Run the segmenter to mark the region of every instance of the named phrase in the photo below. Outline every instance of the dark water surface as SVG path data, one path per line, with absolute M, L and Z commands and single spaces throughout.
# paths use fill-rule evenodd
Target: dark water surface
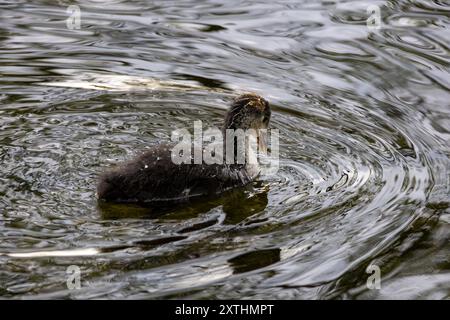
M 369 298 L 450 299 L 450 77 L 449 73 L 450 3 L 443 1 L 120 1 L 13 1 L 0 1 L 0 298 L 275 298 L 292 299 Z M 228 102 L 239 92 L 253 91 L 265 96 L 273 106 L 272 127 L 280 129 L 280 169 L 277 175 L 262 177 L 251 190 L 242 190 L 153 217 L 144 210 L 130 206 L 98 207 L 95 198 L 96 176 L 114 162 L 128 159 L 158 142 L 169 140 L 172 129 L 191 128 L 195 119 L 210 125 L 220 125 Z M 366 25 L 368 5 L 379 5 L 382 18 L 381 30 L 371 30 Z M 81 29 L 69 29 L 66 24 L 68 4 L 77 4 L 81 10 Z M 81 290 L 68 290 L 66 269 L 73 264 L 81 269 Z M 370 290 L 366 285 L 369 264 L 381 268 L 381 290 Z

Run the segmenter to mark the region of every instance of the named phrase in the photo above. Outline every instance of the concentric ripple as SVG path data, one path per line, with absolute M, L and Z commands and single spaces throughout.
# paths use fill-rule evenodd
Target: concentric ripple
M 372 33 L 365 26 L 366 8 L 361 2 L 291 2 L 267 4 L 227 1 L 208 1 L 204 3 L 124 2 L 117 0 L 106 9 L 88 0 L 82 2 L 83 17 L 82 30 L 65 30 L 64 2 L 54 6 L 45 1 L 5 6 L 0 24 L 1 34 L 0 103 L 0 296 L 8 298 L 335 298 L 396 298 L 404 287 L 410 288 L 407 298 L 449 298 L 449 268 L 450 120 L 448 75 L 447 12 L 440 2 L 390 3 L 382 6 L 384 28 Z M 279 171 L 261 176 L 252 186 L 156 215 L 141 207 L 117 205 L 98 205 L 94 196 L 97 176 L 114 163 L 125 160 L 158 143 L 169 140 L 172 130 L 183 128 L 192 130 L 194 120 L 202 120 L 204 126 L 221 126 L 227 105 L 236 94 L 251 90 L 268 98 L 273 108 L 271 127 L 280 130 Z M 367 289 L 367 266 L 375 264 L 381 268 L 383 288 L 376 292 Z M 82 270 L 82 289 L 68 290 L 66 269 L 74 264 Z M 46 42 L 38 41 L 35 34 L 44 34 Z

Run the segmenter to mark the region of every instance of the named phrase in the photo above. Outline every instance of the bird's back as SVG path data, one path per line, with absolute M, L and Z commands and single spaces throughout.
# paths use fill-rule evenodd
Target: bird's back
M 133 160 L 125 163 L 103 174 L 100 178 L 97 190 L 98 198 L 105 201 L 120 202 L 152 203 L 183 202 L 196 197 L 219 194 L 232 188 L 248 184 L 251 180 L 243 166 L 220 164 L 175 164 L 171 157 L 171 145 L 162 144 L 155 147 Z

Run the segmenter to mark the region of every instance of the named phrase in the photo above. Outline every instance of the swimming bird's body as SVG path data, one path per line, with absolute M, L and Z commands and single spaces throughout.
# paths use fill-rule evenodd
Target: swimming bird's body
M 97 190 L 98 199 L 109 202 L 134 203 L 163 204 L 175 202 L 182 202 L 203 196 L 216 195 L 233 188 L 246 185 L 254 179 L 258 174 L 257 164 L 239 163 L 208 164 L 204 163 L 198 164 L 185 163 L 176 164 L 172 159 L 173 144 L 160 144 L 140 156 L 113 169 L 101 175 Z M 224 132 L 228 129 L 254 129 L 257 135 L 259 130 L 267 128 L 270 117 L 270 109 L 267 101 L 254 94 L 246 94 L 235 99 L 225 119 Z M 261 139 L 258 143 L 263 144 L 265 140 Z

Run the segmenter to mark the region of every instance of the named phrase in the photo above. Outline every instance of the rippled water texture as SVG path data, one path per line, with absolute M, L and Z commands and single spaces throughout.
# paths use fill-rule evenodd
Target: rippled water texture
M 443 1 L 179 1 L 13 1 L 0 3 L 0 297 L 9 298 L 284 298 L 289 299 L 450 298 L 450 222 L 449 195 L 450 119 L 449 32 L 450 4 Z M 280 130 L 280 169 L 277 175 L 261 177 L 252 187 L 180 208 L 158 216 L 151 216 L 146 209 L 130 206 L 98 206 L 95 197 L 96 176 L 117 161 L 126 160 L 157 143 L 170 139 L 171 130 L 193 126 L 193 120 L 201 120 L 209 126 L 220 126 L 228 103 L 238 93 L 254 90 L 272 103 L 272 127 Z M 81 290 L 68 290 L 66 269 L 73 264 L 81 269 Z M 67 28 L 68 4 L 77 4 L 81 10 L 81 30 Z M 370 264 L 381 269 L 381 290 L 371 290 L 366 286 Z M 380 30 L 367 28 L 368 6 L 378 5 L 382 17 Z

